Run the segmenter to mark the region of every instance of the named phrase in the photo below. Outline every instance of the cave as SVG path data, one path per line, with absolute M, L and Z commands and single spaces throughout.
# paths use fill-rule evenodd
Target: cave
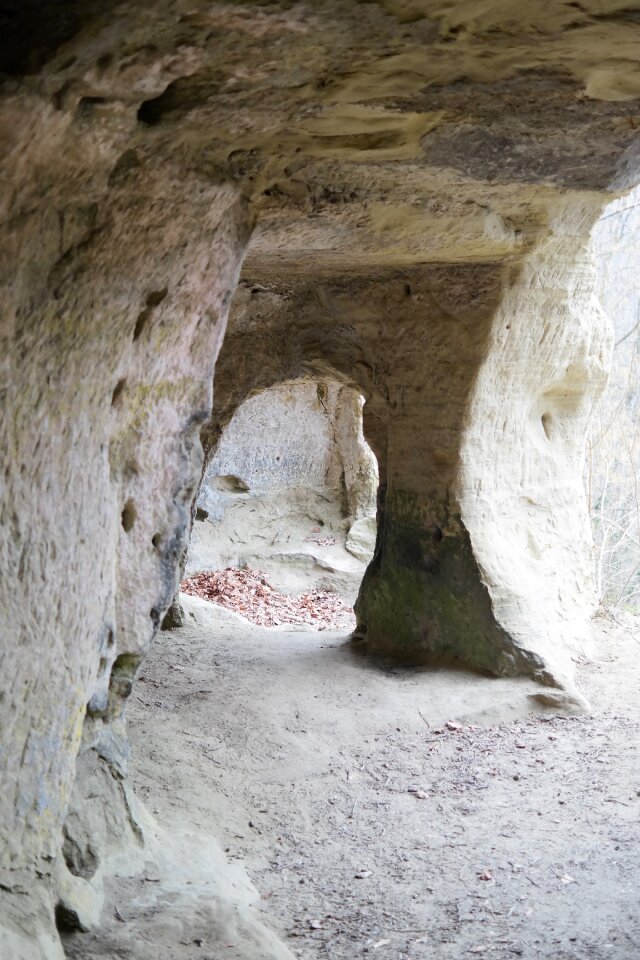
M 605 503 L 604 488 L 585 490 L 585 449 L 594 452 L 593 420 L 608 380 L 634 299 L 635 188 L 640 184 L 640 19 L 634 7 L 611 0 L 556 0 L 544 5 L 468 0 L 157 0 L 129 3 L 0 3 L 0 120 L 3 158 L 1 419 L 0 954 L 3 960 L 253 958 L 352 956 L 455 958 L 470 953 L 549 958 L 636 957 L 640 918 L 631 894 L 640 867 L 630 822 L 638 807 L 635 621 L 603 618 L 588 506 Z M 368 451 L 360 475 L 344 454 L 324 465 L 339 496 L 345 541 L 355 524 L 370 534 L 359 586 L 339 586 L 355 610 L 354 630 L 327 641 L 309 631 L 279 647 L 262 632 L 177 591 L 204 525 L 217 560 L 212 511 L 253 496 L 251 466 L 275 431 L 279 404 L 306 396 L 298 421 L 310 444 L 346 409 L 352 450 Z M 263 412 L 243 440 L 245 475 L 224 445 L 234 422 L 261 403 Z M 614 593 L 639 589 L 634 563 L 625 557 Z M 293 462 L 268 467 L 283 479 Z

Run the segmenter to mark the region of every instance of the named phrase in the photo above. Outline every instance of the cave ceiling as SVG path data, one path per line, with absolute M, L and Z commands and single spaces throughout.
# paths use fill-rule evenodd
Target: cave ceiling
M 69 137 L 122 145 L 120 157 L 108 176 L 121 186 L 131 171 L 166 164 L 207 181 L 230 180 L 237 183 L 253 209 L 257 224 L 244 269 L 245 276 L 271 282 L 297 275 L 363 272 L 428 263 L 492 261 L 522 257 L 544 229 L 558 196 L 569 191 L 614 191 L 635 183 L 639 153 L 635 146 L 640 118 L 640 14 L 625 3 L 606 0 L 533 4 L 510 0 L 412 0 L 221 3 L 186 0 L 130 3 L 125 6 L 63 3 L 3 6 L 5 90 L 10 93 L 19 80 L 64 117 L 59 149 Z

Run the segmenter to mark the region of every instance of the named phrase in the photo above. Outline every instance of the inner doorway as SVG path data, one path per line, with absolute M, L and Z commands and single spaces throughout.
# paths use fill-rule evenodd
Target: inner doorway
M 182 591 L 215 602 L 264 627 L 300 622 L 319 629 L 342 629 L 349 633 L 355 626 L 353 607 L 364 571 L 374 552 L 376 529 L 377 462 L 364 437 L 362 422 L 364 398 L 354 389 L 335 380 L 302 379 L 276 385 L 250 396 L 239 406 L 223 432 L 200 487 Z

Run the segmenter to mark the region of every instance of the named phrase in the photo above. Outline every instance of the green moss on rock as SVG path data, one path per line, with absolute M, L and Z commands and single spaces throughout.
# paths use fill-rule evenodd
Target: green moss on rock
M 365 575 L 356 606 L 359 628 L 365 632 L 369 651 L 410 663 L 454 663 L 498 674 L 533 673 L 538 667 L 495 620 L 488 591 L 481 578 L 468 533 L 458 513 L 452 513 L 447 503 L 433 498 L 421 498 L 411 492 L 395 491 L 387 493 L 380 511 L 378 539 L 374 558 Z

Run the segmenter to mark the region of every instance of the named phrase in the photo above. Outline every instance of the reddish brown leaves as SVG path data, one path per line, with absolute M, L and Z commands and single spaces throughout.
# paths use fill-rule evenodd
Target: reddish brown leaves
M 281 593 L 272 587 L 261 572 L 249 569 L 228 568 L 220 571 L 203 572 L 181 582 L 181 592 L 208 600 L 235 612 L 259 626 L 274 626 L 290 623 L 307 623 L 318 629 L 353 629 L 355 622 L 352 609 L 336 595 L 325 591 L 315 590 L 299 596 L 292 596 Z

